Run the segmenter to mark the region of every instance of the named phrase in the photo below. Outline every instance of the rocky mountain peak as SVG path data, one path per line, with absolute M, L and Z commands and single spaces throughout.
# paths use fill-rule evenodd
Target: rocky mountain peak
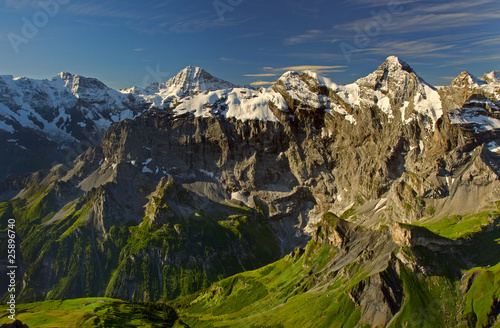
M 57 76 L 53 78 L 53 80 L 59 78 L 63 80 L 68 80 L 73 78 L 73 74 L 72 74 L 68 72 L 62 72 L 57 75 Z
M 408 89 L 408 81 L 413 81 L 412 85 L 420 84 L 423 80 L 417 76 L 414 70 L 407 63 L 395 56 L 391 56 L 386 59 L 382 65 L 378 67 L 375 71 L 367 76 L 356 81 L 356 84 L 375 90 L 385 90 L 390 92 L 391 90 L 397 93 L 402 89 Z
M 473 75 L 466 71 L 464 71 L 458 75 L 452 82 L 451 85 L 455 87 L 477 88 L 480 86 L 485 84 L 485 82 L 479 79 Z
M 402 70 L 407 72 L 410 73 L 414 73 L 414 71 L 409 64 L 402 60 L 396 56 L 389 56 L 385 61 L 379 68 L 380 69 L 384 70 L 386 69 L 390 71 L 398 71 Z
M 493 71 L 489 73 L 485 73 L 481 79 L 487 83 L 499 83 L 500 81 L 500 71 Z
M 73 74 L 68 72 L 60 72 L 57 76 L 53 78 L 51 82 L 57 83 L 53 87 L 60 83 L 57 82 L 62 80 L 63 87 L 67 89 L 76 96 L 79 97 L 83 95 L 89 96 L 95 93 L 105 93 L 111 89 L 98 79 L 94 78 L 88 78 L 77 74 Z
M 222 89 L 228 89 L 236 87 L 231 83 L 215 77 L 210 74 L 200 67 L 188 66 L 182 70 L 174 77 L 168 80 L 162 87 L 173 90 L 179 96 L 186 95 L 184 96 L 195 94 L 204 91 L 214 91 Z

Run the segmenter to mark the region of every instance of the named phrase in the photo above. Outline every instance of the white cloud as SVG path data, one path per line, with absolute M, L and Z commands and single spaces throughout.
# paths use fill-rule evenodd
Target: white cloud
M 348 66 L 331 66 L 309 65 L 300 65 L 298 66 L 291 66 L 278 68 L 266 67 L 262 68 L 265 70 L 278 72 L 295 71 L 306 71 L 306 70 L 318 73 L 319 74 L 329 73 L 336 72 L 342 72 L 346 71 L 342 68 L 346 68 Z
M 447 62 L 447 63 L 441 66 L 442 67 L 466 65 L 473 63 L 478 63 L 491 62 L 500 60 L 500 55 L 496 55 L 480 56 L 475 55 L 475 56 L 456 60 Z
M 455 45 L 451 44 L 442 44 L 427 42 L 425 41 L 415 40 L 413 41 L 391 41 L 381 42 L 377 43 L 377 47 L 369 48 L 361 51 L 363 51 L 375 54 L 383 54 L 392 53 L 400 55 L 411 55 L 415 56 L 427 54 L 431 54 L 436 55 L 435 53 L 439 51 L 455 48 Z
M 278 74 L 270 73 L 265 73 L 261 74 L 247 74 L 243 76 L 250 77 L 270 77 L 275 76 Z
M 275 83 L 276 82 L 262 81 L 255 81 L 257 82 L 253 82 L 249 85 L 256 86 L 271 85 Z
M 338 41 L 338 39 L 330 36 L 329 34 L 324 31 L 320 30 L 308 30 L 303 34 L 295 36 L 290 37 L 285 40 L 285 44 L 290 45 L 305 43 L 312 42 L 329 42 L 333 43 L 337 41 Z
M 492 37 L 490 38 L 484 38 L 482 39 L 471 43 L 470 45 L 475 46 L 489 46 L 500 45 L 500 37 Z
M 476 1 L 464 0 L 435 4 L 423 3 L 417 0 L 411 0 L 405 1 L 401 0 L 397 3 L 402 5 L 403 11 L 399 13 L 392 13 L 389 17 L 381 14 L 378 19 L 371 15 L 365 18 L 353 20 L 347 23 L 334 25 L 330 30 L 308 30 L 301 34 L 286 38 L 284 43 L 288 45 L 295 45 L 304 43 L 319 42 L 324 43 L 342 41 L 352 41 L 358 30 L 363 30 L 368 26 L 378 25 L 380 29 L 375 37 L 399 34 L 405 34 L 419 32 L 435 32 L 441 30 L 474 26 L 491 22 L 497 22 L 500 18 L 500 6 L 496 5 L 498 0 L 480 0 Z M 368 0 L 351 0 L 350 3 L 378 7 L 385 6 L 388 1 Z M 378 21 L 388 21 L 384 26 Z M 372 13 L 381 13 L 381 11 L 373 10 Z

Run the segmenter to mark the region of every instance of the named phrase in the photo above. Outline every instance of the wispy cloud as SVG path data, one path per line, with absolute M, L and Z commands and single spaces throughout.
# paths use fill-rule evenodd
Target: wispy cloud
M 288 53 L 284 55 L 288 57 L 292 57 L 303 58 L 312 60 L 333 61 L 344 60 L 344 56 L 342 54 L 332 53 L 321 53 L 317 52 L 319 53 Z
M 388 35 L 400 35 L 418 32 L 434 32 L 440 30 L 459 28 L 478 25 L 490 21 L 498 21 L 500 17 L 500 9 L 497 0 L 482 0 L 474 1 L 464 0 L 435 4 L 418 0 L 401 0 L 397 2 L 402 5 L 403 11 L 399 13 L 394 13 L 390 15 L 388 23 L 381 27 L 378 36 L 382 37 Z M 289 37 L 284 40 L 285 45 L 295 45 L 303 43 L 320 42 L 325 43 L 346 40 L 352 40 L 358 30 L 378 22 L 372 15 L 370 17 L 353 20 L 347 23 L 334 25 L 330 30 L 308 30 L 301 34 Z M 390 1 L 367 0 L 350 0 L 354 4 L 377 7 L 386 5 Z
M 345 68 L 348 66 L 329 66 L 309 65 L 301 65 L 299 66 L 291 66 L 280 68 L 275 68 L 272 70 L 315 70 L 330 69 Z
M 368 53 L 384 55 L 389 53 L 393 54 L 404 55 L 411 55 L 414 57 L 430 55 L 435 56 L 437 55 L 436 52 L 451 49 L 456 47 L 452 44 L 440 44 L 417 40 L 413 41 L 394 41 L 378 42 L 377 47 L 369 48 L 362 51 L 368 52 Z
M 477 25 L 490 20 L 495 20 L 500 18 L 500 12 L 475 12 L 472 16 L 470 12 L 447 13 L 421 13 L 418 10 L 414 11 L 409 11 L 401 14 L 395 18 L 394 23 L 388 25 L 381 29 L 380 35 L 389 34 L 400 34 L 430 31 L 435 31 L 438 29 L 449 29 Z M 367 26 L 373 22 L 373 18 L 356 20 L 343 25 L 336 26 L 336 29 L 346 31 L 355 31 L 356 28 L 360 28 Z
M 471 46 L 493 46 L 500 45 L 500 37 L 493 37 L 489 38 L 484 38 L 480 40 L 470 43 Z
M 334 37 L 322 30 L 308 30 L 303 34 L 290 37 L 285 40 L 285 44 L 290 45 L 313 42 L 328 42 L 333 43 L 339 40 L 335 37 Z
M 194 33 L 213 28 L 229 26 L 240 24 L 229 18 L 221 21 L 216 13 L 211 6 L 206 7 L 200 6 L 194 3 L 185 3 L 170 1 L 151 0 L 148 5 L 140 10 L 137 9 L 137 3 L 114 0 L 104 1 L 90 0 L 84 3 L 71 2 L 63 9 L 69 14 L 83 18 L 105 18 L 120 19 L 123 21 L 107 21 L 107 24 L 124 27 L 125 26 L 131 29 L 149 33 L 166 33 L 170 32 L 181 33 Z M 90 24 L 97 24 L 93 20 L 87 22 Z M 15 1 L 13 0 L 3 0 L 6 1 Z
M 141 52 L 146 50 L 142 48 L 135 48 L 137 49 L 132 49 L 136 52 Z
M 277 76 L 277 74 L 271 73 L 265 73 L 261 74 L 247 74 L 243 76 L 250 77 L 268 77 Z
M 276 82 L 264 81 L 258 81 L 250 83 L 250 85 L 254 86 L 258 86 L 271 85 L 275 83 Z
M 473 8 L 474 7 L 480 7 L 486 5 L 490 3 L 495 3 L 497 0 L 478 0 L 474 1 L 454 1 L 446 3 L 436 4 L 431 5 L 421 6 L 415 9 L 417 11 L 434 13 L 437 12 L 450 12 Z
M 500 55 L 478 56 L 473 54 L 473 56 L 460 59 L 452 61 L 450 61 L 440 66 L 443 67 L 454 66 L 465 65 L 469 65 L 472 63 L 483 63 L 492 62 L 500 60 Z
M 342 72 L 346 71 L 342 68 L 346 68 L 348 66 L 329 66 L 309 65 L 302 65 L 298 66 L 291 66 L 278 68 L 266 67 L 263 68 L 264 70 L 280 72 L 291 71 L 306 71 L 306 70 L 318 73 Z
M 204 18 L 200 18 L 190 19 L 181 20 L 172 25 L 168 30 L 179 33 L 195 33 L 200 32 L 204 30 L 217 27 L 228 26 L 232 24 L 236 24 L 237 23 L 232 23 L 227 20 L 221 21 L 220 19 L 216 19 L 216 17 L 208 17 Z

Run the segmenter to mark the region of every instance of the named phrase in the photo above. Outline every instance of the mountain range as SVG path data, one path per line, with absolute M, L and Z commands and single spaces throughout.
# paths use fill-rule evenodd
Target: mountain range
M 19 301 L 29 302 L 88 297 L 107 297 L 129 301 L 169 302 L 177 314 L 175 325 L 197 327 L 300 327 L 495 327 L 499 325 L 500 303 L 500 84 L 498 71 L 487 74 L 479 79 L 464 71 L 447 86 L 435 88 L 423 80 L 406 62 L 392 55 L 370 75 L 344 86 L 312 72 L 285 72 L 271 88 L 242 88 L 216 78 L 200 68 L 188 67 L 165 83 L 114 91 L 97 80 L 63 73 L 49 81 L 0 76 L 0 142 L 6 145 L 1 166 L 5 178 L 0 185 L 0 213 L 3 232 L 10 217 L 17 221 L 21 273 L 18 279 Z M 100 314 L 81 317 L 82 324 L 112 322 L 114 318 Z M 8 249 L 5 235 L 1 247 Z
M 189 66 L 165 83 L 154 83 L 146 87 L 136 87 L 120 90 L 113 90 L 98 80 L 64 72 L 50 80 L 35 80 L 27 78 L 16 78 L 5 75 L 0 77 L 0 141 L 5 145 L 0 162 L 0 178 L 10 174 L 18 174 L 35 171 L 74 159 L 88 147 L 97 145 L 110 126 L 123 120 L 135 118 L 149 110 L 170 111 L 178 115 L 192 111 L 196 116 L 222 115 L 242 120 L 279 121 L 269 108 L 269 102 L 285 110 L 287 106 L 282 94 L 275 87 L 257 90 L 246 87 L 238 87 L 230 83 L 214 77 L 201 68 Z M 373 85 L 376 72 L 347 86 L 338 85 L 312 72 L 304 72 L 321 85 L 333 91 L 350 107 L 360 106 L 359 99 L 372 103 L 391 117 L 393 109 L 389 99 L 383 93 L 383 88 L 362 96 L 360 87 Z M 415 99 L 407 103 L 415 103 L 414 112 L 429 111 L 434 113 L 423 113 L 435 120 L 442 115 L 440 97 L 434 88 L 423 81 L 419 81 L 421 100 Z M 492 94 L 498 98 L 499 73 L 494 71 L 479 79 L 465 72 L 452 81 L 452 86 L 467 86 L 473 89 L 479 89 Z M 309 104 L 324 107 L 329 111 L 333 110 L 354 122 L 354 117 L 340 105 L 316 95 L 310 95 Z M 293 85 L 297 72 L 287 72 L 279 80 L 289 87 L 301 89 L 303 85 Z M 398 66 L 399 58 L 389 57 L 387 63 Z M 404 104 L 395 104 L 404 116 Z M 392 85 L 396 89 L 407 88 L 404 81 L 402 86 Z M 300 91 L 295 96 L 299 98 L 308 96 Z M 452 107 L 461 107 L 459 103 L 453 103 Z M 426 92 L 432 96 L 427 100 Z M 405 66 L 403 70 L 412 68 Z

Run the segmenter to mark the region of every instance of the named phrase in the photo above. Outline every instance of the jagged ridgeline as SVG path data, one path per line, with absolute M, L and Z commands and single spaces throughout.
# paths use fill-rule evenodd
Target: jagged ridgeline
M 375 72 L 345 87 L 311 72 L 287 72 L 270 88 L 256 90 L 232 85 L 190 66 L 166 83 L 114 92 L 99 84 L 106 94 L 71 107 L 73 112 L 95 113 L 93 123 L 85 121 L 91 132 L 106 131 L 99 144 L 88 149 L 74 160 L 36 173 L 7 177 L 0 185 L 0 216 L 3 231 L 9 218 L 16 218 L 21 272 L 18 278 L 19 302 L 88 297 L 108 297 L 131 301 L 172 301 L 178 319 L 192 327 L 228 326 L 233 327 L 385 327 L 497 327 L 500 308 L 500 202 L 500 84 L 495 71 L 478 79 L 464 71 L 447 87 L 437 89 L 423 81 L 407 63 L 390 56 Z M 52 81 L 38 81 L 56 105 L 56 93 L 66 101 L 84 89 L 86 79 L 64 73 Z M 5 137 L 16 138 L 22 126 L 59 143 L 69 140 L 47 124 L 38 129 L 21 120 L 23 107 L 3 121 Z M 69 119 L 57 128 L 74 137 Z M 20 80 L 1 77 L 11 92 Z M 107 112 L 97 105 L 105 100 L 114 105 Z M 16 89 L 22 96 L 12 99 L 27 99 L 27 92 Z M 2 251 L 7 249 L 6 239 L 2 239 Z M 34 113 L 41 109 L 30 104 Z M 75 126 L 84 127 L 81 120 Z

